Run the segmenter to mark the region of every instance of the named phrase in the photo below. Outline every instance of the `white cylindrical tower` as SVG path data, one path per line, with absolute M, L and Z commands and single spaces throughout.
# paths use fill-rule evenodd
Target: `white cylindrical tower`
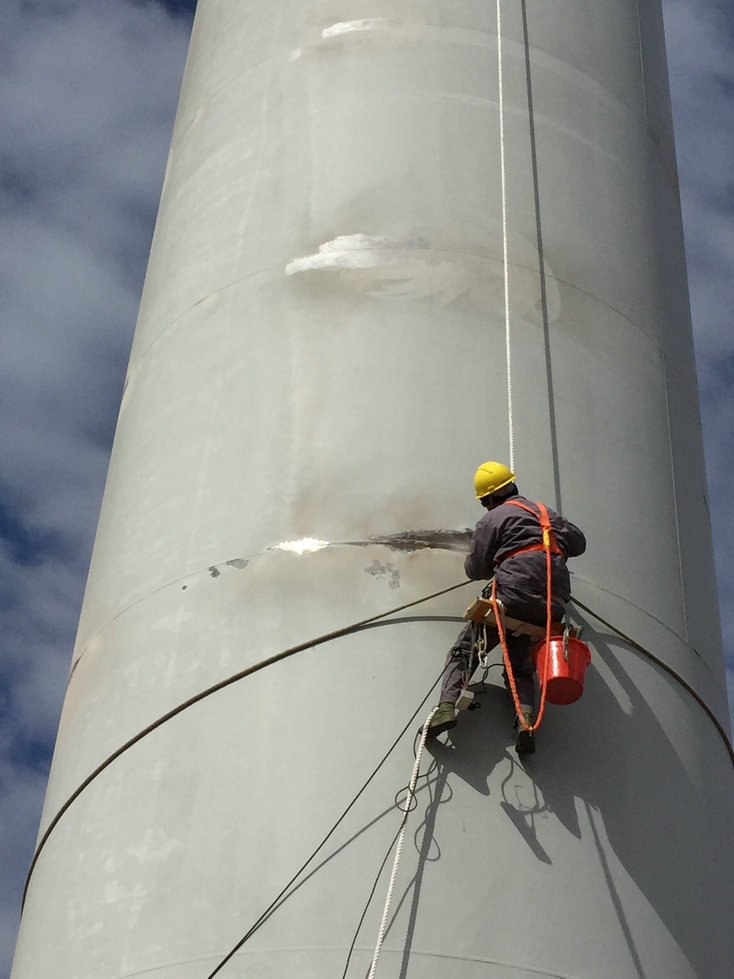
M 512 710 L 494 668 L 481 703 L 425 758 L 377 976 L 526 979 L 541 976 L 725 979 L 734 957 L 729 911 L 734 903 L 732 758 L 721 725 L 728 725 L 659 0 L 339 0 L 199 0 L 178 115 L 34 864 L 31 874 L 12 979 L 120 979 L 124 977 L 302 979 L 365 976 L 372 957 L 389 871 L 370 892 L 402 818 L 394 799 L 411 775 L 414 733 L 437 696 L 431 690 L 475 586 L 422 600 L 461 581 L 466 532 L 481 515 L 470 486 L 474 468 L 488 457 L 513 463 L 522 492 L 560 510 L 588 533 L 588 553 L 573 563 L 575 610 L 594 655 L 580 702 L 547 710 L 535 756 L 521 763 L 512 749 Z M 169 713 L 211 686 L 295 645 L 306 649 L 212 693 L 159 724 Z M 421 601 L 355 632 L 353 623 Z M 258 926 L 218 973 L 221 962 L 257 922 Z

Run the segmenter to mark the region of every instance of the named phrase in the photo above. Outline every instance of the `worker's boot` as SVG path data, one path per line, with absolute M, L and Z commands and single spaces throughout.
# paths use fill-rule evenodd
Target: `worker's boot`
M 515 742 L 515 750 L 517 754 L 521 756 L 533 754 L 535 750 L 534 732 L 529 730 L 520 723 L 519 719 L 516 719 L 515 724 L 516 731 Z M 522 716 L 526 724 L 530 727 L 534 722 L 534 716 L 532 711 L 523 709 Z
M 428 726 L 427 736 L 430 738 L 435 737 L 447 730 L 456 726 L 456 712 L 454 702 L 439 702 L 438 708 L 434 714 Z

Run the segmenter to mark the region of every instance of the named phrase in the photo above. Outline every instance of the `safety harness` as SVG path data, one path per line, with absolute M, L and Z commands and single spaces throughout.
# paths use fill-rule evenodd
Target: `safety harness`
M 552 570 L 552 553 L 564 554 L 558 545 L 551 527 L 547 509 L 543 503 L 537 502 L 538 512 L 520 501 L 508 500 L 507 503 L 522 508 L 539 520 L 541 529 L 542 540 L 504 556 L 502 561 L 519 554 L 542 550 L 546 556 L 546 623 L 543 656 L 547 659 L 550 648 L 550 640 L 552 629 L 552 596 L 551 592 Z M 496 577 L 492 583 L 491 599 L 503 654 L 504 667 L 512 696 L 518 723 L 523 729 L 533 732 L 539 727 L 545 708 L 547 684 L 547 670 L 545 666 L 541 672 L 542 678 L 540 703 L 537 716 L 533 725 L 528 725 L 523 717 L 508 649 L 503 618 L 503 609 L 496 596 Z
M 510 499 L 503 502 L 521 508 L 540 521 L 542 536 L 542 541 L 527 545 L 494 559 L 496 564 L 525 553 L 541 551 L 548 551 L 552 554 L 559 554 L 566 556 L 558 544 L 551 526 L 547 509 L 543 503 L 537 503 L 539 513 L 527 505 L 517 500 Z

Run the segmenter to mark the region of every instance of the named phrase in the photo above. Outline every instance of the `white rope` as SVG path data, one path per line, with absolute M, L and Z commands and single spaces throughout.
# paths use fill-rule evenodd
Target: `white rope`
M 429 724 L 439 707 L 435 707 L 428 716 L 422 728 L 421 738 L 415 761 L 405 802 L 405 811 L 397 843 L 394 861 L 378 936 L 369 973 L 367 979 L 374 979 L 378 962 L 387 928 L 387 924 L 400 861 L 408 818 L 415 794 L 415 788 L 419 772 L 421 760 L 428 734 Z
M 504 281 L 504 299 L 507 389 L 509 437 L 509 465 L 511 472 L 515 469 L 512 387 L 512 361 L 510 317 L 509 270 L 506 170 L 505 145 L 504 100 L 503 70 L 501 0 L 497 0 L 497 37 L 498 59 L 498 103 L 499 107 L 502 216 Z

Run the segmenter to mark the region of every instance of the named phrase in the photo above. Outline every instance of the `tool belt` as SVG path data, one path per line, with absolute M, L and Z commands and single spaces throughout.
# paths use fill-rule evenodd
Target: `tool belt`
M 497 600 L 497 604 L 505 627 L 505 631 L 517 636 L 524 635 L 540 640 L 545 639 L 546 627 L 521 620 L 507 615 L 501 601 Z M 497 624 L 494 610 L 491 599 L 482 597 L 477 597 L 465 612 L 463 618 L 466 620 L 496 628 Z M 563 635 L 566 627 L 563 622 L 558 621 L 551 624 L 551 635 Z M 576 636 L 576 628 L 572 626 L 569 630 L 569 635 Z

